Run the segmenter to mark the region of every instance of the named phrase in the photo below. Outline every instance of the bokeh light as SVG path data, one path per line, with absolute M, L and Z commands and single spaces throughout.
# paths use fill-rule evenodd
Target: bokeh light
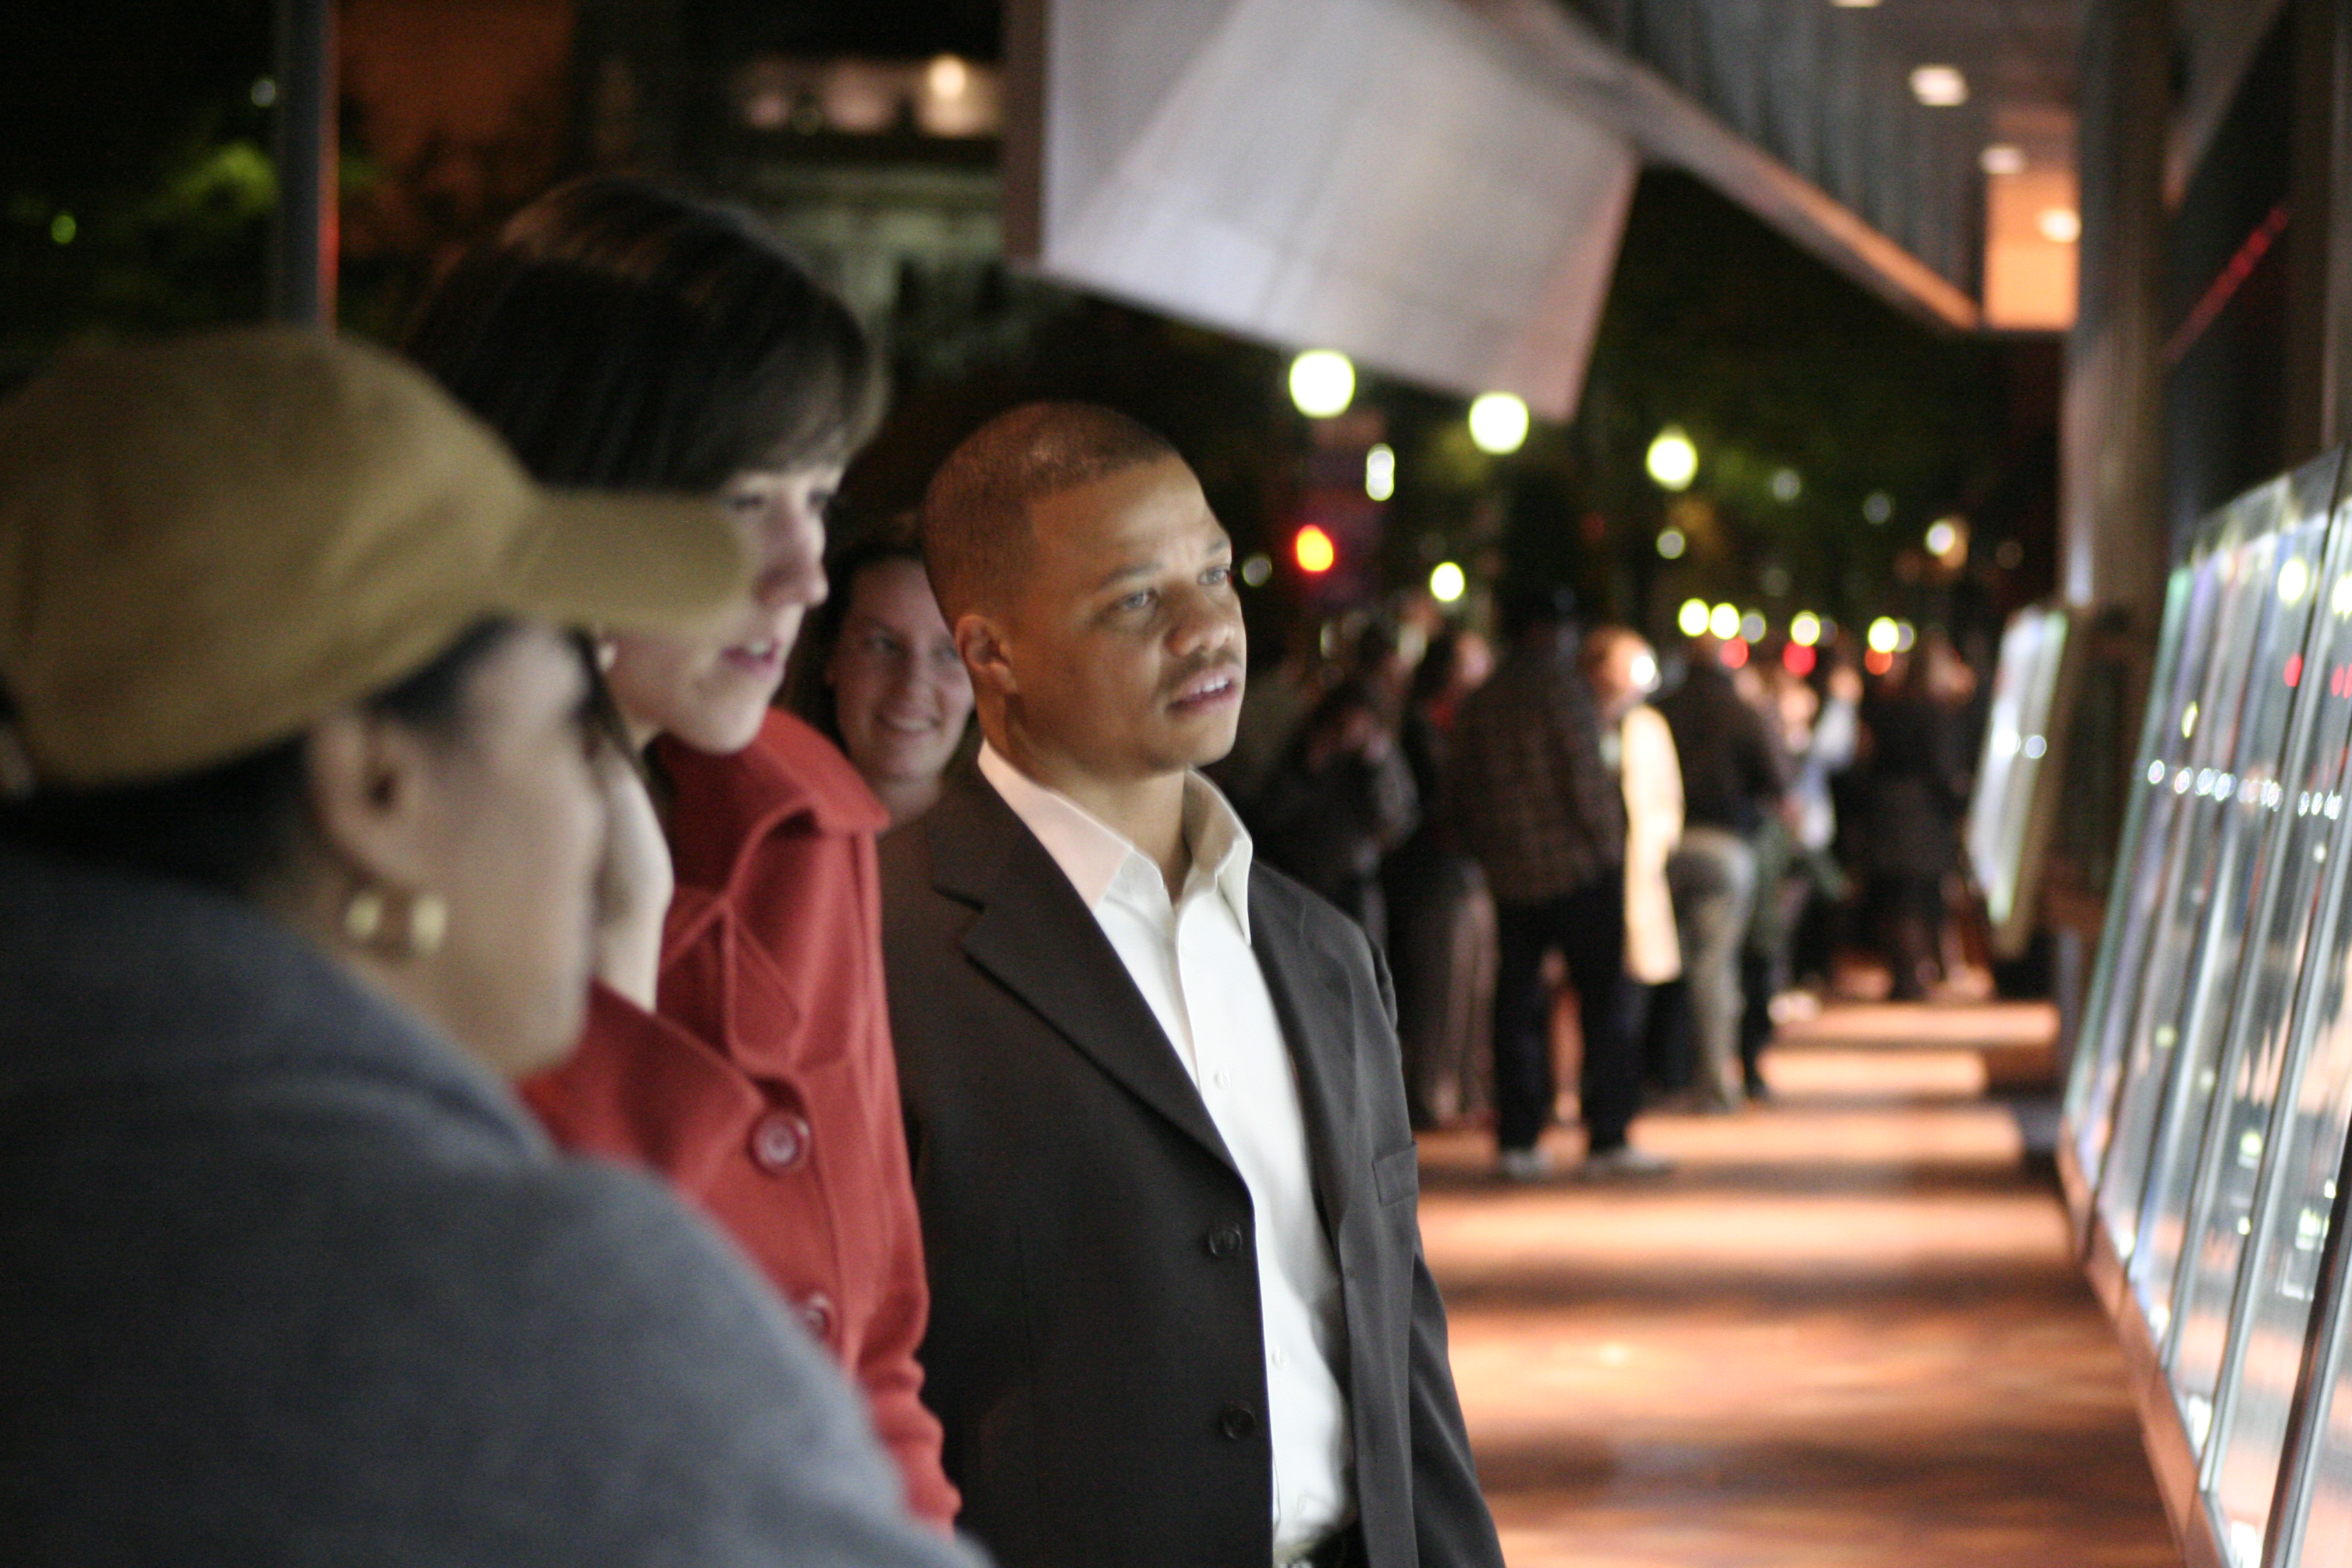
M 1647 449 L 1645 466 L 1650 477 L 1662 488 L 1671 491 L 1680 491 L 1687 489 L 1695 479 L 1698 465 L 1698 453 L 1690 437 L 1677 426 L 1668 426 L 1659 433 Z
M 1331 350 L 1311 350 L 1296 356 L 1291 364 L 1288 375 L 1289 393 L 1297 410 L 1310 417 L 1332 417 L 1345 412 L 1352 402 L 1356 384 L 1355 369 L 1346 355 Z
M 1468 410 L 1468 424 L 1473 441 L 1480 450 L 1497 457 L 1517 451 L 1523 444 L 1529 430 L 1530 416 L 1525 401 L 1509 393 L 1491 392 L 1475 398 Z
M 1328 532 L 1318 526 L 1309 524 L 1300 528 L 1294 543 L 1295 559 L 1301 570 L 1312 575 L 1328 572 L 1337 562 L 1337 548 Z

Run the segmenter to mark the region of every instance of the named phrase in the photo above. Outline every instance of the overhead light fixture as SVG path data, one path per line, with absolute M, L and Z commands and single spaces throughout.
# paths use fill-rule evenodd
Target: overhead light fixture
M 2080 238 L 2081 222 L 2078 213 L 2070 208 L 2051 208 L 2042 212 L 2037 218 L 2037 227 L 2043 238 L 2058 244 L 2073 244 Z
M 1510 393 L 1490 392 L 1475 399 L 1468 411 L 1468 424 L 1473 442 L 1482 451 L 1497 457 L 1517 451 L 1528 433 L 1530 416 L 1526 402 Z
M 1431 595 L 1440 603 L 1452 604 L 1460 600 L 1466 590 L 1466 574 L 1459 564 L 1450 561 L 1441 563 L 1433 569 L 1429 582 Z
M 1794 468 L 1783 468 L 1773 472 L 1769 480 L 1769 489 L 1774 499 L 1784 503 L 1793 503 L 1802 493 L 1802 479 Z
M 1670 525 L 1660 531 L 1655 540 L 1656 552 L 1664 560 L 1672 561 L 1679 559 L 1685 553 L 1688 543 L 1686 535 L 1678 528 Z
M 1916 68 L 1909 75 L 1909 84 L 1916 100 L 1926 106 L 1938 108 L 1957 107 L 1967 102 L 1969 95 L 1966 78 L 1958 68 L 1940 64 L 1927 64 Z
M 1869 649 L 1874 653 L 1890 654 L 1895 651 L 1899 638 L 1898 624 L 1890 617 L 1881 616 L 1872 621 L 1867 628 L 1866 640 Z
M 1991 143 L 1983 148 L 1979 156 L 1980 168 L 1987 175 L 2002 176 L 2022 174 L 2028 166 L 2027 155 L 2021 148 L 2010 143 Z
M 1367 453 L 1365 463 L 1365 489 L 1369 500 L 1382 502 L 1389 500 L 1394 494 L 1396 466 L 1395 453 L 1389 445 L 1382 443 L 1372 446 Z
M 1704 600 L 1693 598 L 1684 602 L 1678 612 L 1677 626 L 1685 637 L 1696 637 L 1706 632 L 1709 626 L 1711 609 Z
M 1875 491 L 1867 496 L 1863 506 L 1863 513 L 1866 521 L 1874 526 L 1885 524 L 1893 515 L 1893 499 L 1886 491 Z
M 1822 628 L 1819 616 L 1811 611 L 1801 611 L 1791 619 L 1790 636 L 1791 643 L 1809 647 L 1818 645 L 1822 637 Z
M 1874 8 L 1880 4 L 1880 0 L 1832 0 L 1832 5 L 1838 8 L 1858 9 Z
M 1714 606 L 1710 613 L 1708 629 L 1711 634 L 1720 640 L 1727 640 L 1738 636 L 1741 624 L 1741 613 L 1737 606 L 1727 604 L 1720 604 Z
M 1679 491 L 1687 489 L 1695 478 L 1698 463 L 1698 455 L 1692 440 L 1679 426 L 1667 426 L 1653 441 L 1646 452 L 1645 468 L 1651 478 L 1664 489 Z

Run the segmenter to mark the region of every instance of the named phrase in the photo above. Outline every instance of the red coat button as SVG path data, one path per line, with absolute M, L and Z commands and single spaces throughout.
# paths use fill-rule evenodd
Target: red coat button
M 777 1174 L 793 1169 L 805 1159 L 813 1132 L 807 1120 L 793 1112 L 777 1110 L 761 1117 L 751 1131 L 751 1152 L 753 1162 L 764 1170 Z
M 804 1326 L 813 1337 L 824 1343 L 831 1344 L 835 1325 L 835 1310 L 829 1297 L 821 1292 L 814 1292 L 799 1300 L 795 1305 Z

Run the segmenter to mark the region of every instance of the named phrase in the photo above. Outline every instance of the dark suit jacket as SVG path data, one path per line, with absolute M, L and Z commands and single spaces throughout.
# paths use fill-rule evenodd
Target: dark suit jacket
M 925 1395 L 946 1426 L 945 1463 L 966 1500 L 961 1522 L 1009 1568 L 1261 1568 L 1272 1559 L 1265 1384 L 1251 1200 L 1201 1099 L 1146 1002 L 1055 861 L 984 780 L 968 771 L 924 819 L 886 840 L 882 852 L 887 984 L 932 1290 Z M 1357 927 L 1281 874 L 1259 867 L 1251 881 L 1251 934 L 1298 1073 L 1318 1200 L 1342 1282 L 1358 1504 L 1371 1568 L 1500 1568 L 1500 1550 L 1474 1473 L 1447 1360 L 1444 1314 L 1418 1242 L 1416 1152 L 1406 1117 L 1388 977 Z

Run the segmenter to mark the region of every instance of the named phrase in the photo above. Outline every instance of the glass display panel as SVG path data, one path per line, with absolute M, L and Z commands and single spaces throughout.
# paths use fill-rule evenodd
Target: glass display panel
M 2250 691 L 2252 660 L 2274 601 L 2270 564 L 2288 486 L 2283 478 L 2231 505 L 2236 536 L 2216 552 L 2222 586 L 2203 682 L 2181 721 L 2189 747 L 2168 784 L 2179 802 L 2172 821 L 2167 867 L 2139 981 L 2113 1130 L 2098 1194 L 2099 1213 L 2119 1258 L 2130 1264 L 2139 1243 L 2141 1212 L 2158 1125 L 2171 1089 L 2184 1016 L 2190 1002 L 2207 920 L 2237 844 L 2234 783 L 2225 791 Z M 2159 1341 L 2168 1329 L 2169 1300 L 2142 1305 Z
M 2267 1522 L 2324 1256 L 2347 1130 L 2352 1128 L 2352 1005 L 2347 1005 L 2347 979 L 2352 977 L 2352 921 L 2344 907 L 2352 842 L 2345 794 L 2339 787 L 2318 805 L 2328 825 L 2325 843 L 2314 847 L 2315 859 L 2325 854 L 2321 911 L 2297 1010 L 2295 1056 L 2282 1072 L 2278 1102 L 2267 1132 L 2268 1154 L 2259 1173 L 2227 1349 L 2218 1387 L 2215 1447 L 2205 1468 L 2215 1512 L 2231 1542 L 2261 1540 Z
M 2352 1296 L 2340 1268 L 2336 1276 L 2325 1333 L 2311 1368 L 2311 1385 L 2320 1391 L 2313 1413 L 2306 1416 L 2305 1458 L 2288 1495 L 2288 1512 L 2274 1561 L 2287 1568 L 2332 1568 L 2352 1561 L 2352 1354 L 2347 1354 L 2347 1337 L 2352 1337 Z
M 2068 616 L 2056 607 L 2031 606 L 2013 615 L 2001 640 L 1976 785 L 1969 814 L 1968 853 L 1995 931 L 2007 926 L 2016 913 L 2037 784 L 2049 752 L 2048 736 L 2068 634 Z
M 2125 826 L 2115 865 L 2108 906 L 2070 1072 L 2065 1117 L 2082 1181 L 2095 1191 L 2102 1173 L 2132 1014 L 2179 802 L 2169 784 L 2189 746 L 2181 718 L 2200 684 L 2221 588 L 2217 542 L 2226 517 L 2201 533 L 2189 558 L 2168 579 L 2165 616 L 2134 773 L 2130 775 Z
M 2251 699 L 2242 738 L 2236 810 L 2245 819 L 2247 902 L 2240 901 L 2242 941 L 2222 932 L 2231 911 L 2216 910 L 2200 984 L 2232 996 L 2226 1014 L 2183 1025 L 2170 1121 L 2158 1139 L 2137 1261 L 2147 1297 L 2170 1293 L 2172 1338 L 2166 1358 L 2187 1431 L 2201 1451 L 2210 1420 L 2246 1222 L 2316 903 L 2330 820 L 2322 805 L 2342 786 L 2345 742 L 2352 724 L 2352 667 L 2336 668 L 2352 656 L 2352 588 L 2346 531 L 2326 529 L 2340 461 L 2333 456 L 2297 473 L 2275 568 L 2272 632 L 2254 659 L 2253 688 L 2275 687 L 2268 704 L 2283 733 L 2275 738 Z M 2180 1268 L 2182 1241 L 2197 1238 L 2188 1268 Z

